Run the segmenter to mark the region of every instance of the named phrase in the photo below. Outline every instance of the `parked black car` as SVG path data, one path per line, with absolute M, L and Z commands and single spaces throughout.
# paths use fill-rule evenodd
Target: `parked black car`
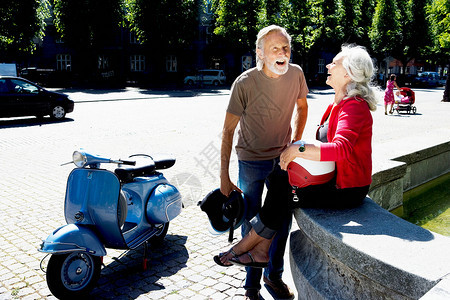
M 0 117 L 7 117 L 30 116 L 42 117 L 49 114 L 52 119 L 59 120 L 64 118 L 66 114 L 72 112 L 74 108 L 74 102 L 69 99 L 68 95 L 49 91 L 23 78 L 8 76 L 0 76 Z
M 415 77 L 414 81 L 414 85 L 420 87 L 436 87 L 440 85 L 440 78 L 439 73 L 435 72 L 420 72 L 422 73 L 418 73 L 417 77 Z

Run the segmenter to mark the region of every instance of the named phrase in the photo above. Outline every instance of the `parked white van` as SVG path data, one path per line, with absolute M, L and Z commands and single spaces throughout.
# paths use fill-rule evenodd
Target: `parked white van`
M 204 70 L 199 70 L 197 74 L 193 76 L 186 76 L 184 79 L 184 83 L 190 86 L 192 86 L 195 84 L 207 84 L 217 86 L 224 84 L 226 81 L 226 77 L 223 70 L 210 69 L 206 69 Z
M 18 76 L 17 72 L 17 68 L 15 63 L 0 63 L 0 76 Z

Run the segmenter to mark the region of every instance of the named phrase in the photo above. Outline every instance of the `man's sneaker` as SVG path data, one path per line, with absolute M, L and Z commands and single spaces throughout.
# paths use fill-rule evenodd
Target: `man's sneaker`
M 263 280 L 266 285 L 270 287 L 277 298 L 284 299 L 292 299 L 294 296 L 294 294 L 284 282 L 283 282 L 281 278 L 277 280 L 273 281 L 264 276 Z
M 250 289 L 246 290 L 244 299 L 247 300 L 260 300 L 260 294 L 259 290 L 255 289 Z

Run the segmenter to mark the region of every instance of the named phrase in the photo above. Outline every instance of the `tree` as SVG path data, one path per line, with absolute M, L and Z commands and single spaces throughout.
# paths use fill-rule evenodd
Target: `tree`
M 18 54 L 32 53 L 35 48 L 34 38 L 41 38 L 44 36 L 45 22 L 45 18 L 48 17 L 48 1 L 44 0 L 24 0 L 20 1 L 0 1 L 0 50 L 2 53 L 2 60 L 16 60 Z
M 263 8 L 264 8 L 262 0 L 247 1 L 243 0 L 216 0 L 214 4 L 214 10 L 217 17 L 216 20 L 215 34 L 223 37 L 234 46 L 249 51 L 254 49 L 257 34 L 263 23 L 261 20 L 260 15 L 264 13 Z
M 339 25 L 338 25 L 342 32 L 343 36 L 342 38 L 345 43 L 357 42 L 362 34 L 361 30 L 358 26 L 358 23 L 361 18 L 362 11 L 359 6 L 359 0 L 341 0 L 341 7 L 338 11 L 339 13 Z
M 431 25 L 431 31 L 433 35 L 434 39 L 434 44 L 432 49 L 433 53 L 446 57 L 448 63 L 447 65 L 448 67 L 446 84 L 442 101 L 449 102 L 450 100 L 450 58 L 450 13 L 449 15 L 450 7 L 450 2 L 447 0 L 433 0 L 431 4 L 427 8 L 428 13 Z
M 126 17 L 130 24 L 130 29 L 135 32 L 138 38 L 141 43 L 151 43 L 160 47 L 166 48 L 177 47 L 183 45 L 188 45 L 195 37 L 197 31 L 194 29 L 198 26 L 196 1 L 192 0 L 127 0 L 127 13 Z
M 126 4 L 127 10 L 126 17 L 131 30 L 135 33 L 140 43 L 151 45 L 149 49 L 149 54 L 153 56 L 152 63 L 156 68 L 157 72 L 165 71 L 166 57 L 169 54 L 183 53 L 191 48 L 198 33 L 198 1 L 192 0 L 126 0 Z
M 53 9 L 54 13 L 54 24 L 61 38 L 67 46 L 72 47 L 77 53 L 77 61 L 73 64 L 78 67 L 77 71 L 81 74 L 85 75 L 89 75 L 93 74 L 93 67 L 96 66 L 98 51 L 105 47 L 114 45 L 114 41 L 120 32 L 120 29 L 123 17 L 123 8 L 120 0 L 86 0 L 82 1 L 76 0 L 53 0 L 54 5 Z
M 417 58 L 424 55 L 431 42 L 429 28 L 429 23 L 426 14 L 426 4 L 429 0 L 399 0 L 399 6 L 403 8 L 401 9 L 400 28 L 401 36 L 397 42 L 397 46 L 392 55 L 402 63 L 403 69 L 403 73 L 404 75 L 408 63 L 414 58 Z
M 123 8 L 120 0 L 86 0 L 82 1 L 76 0 L 54 0 L 54 12 L 55 16 L 54 21 L 56 27 L 63 41 L 72 47 L 81 48 L 96 46 L 102 46 L 111 45 L 116 37 L 122 23 L 123 17 Z
M 266 21 L 264 25 L 278 24 L 279 26 L 283 26 L 284 24 L 283 20 L 281 19 L 281 15 L 280 13 L 282 12 L 283 8 L 286 4 L 286 0 L 266 0 L 265 10 L 266 14 L 266 18 L 265 16 Z
M 375 0 L 359 0 L 358 7 L 354 9 L 360 11 L 359 18 L 356 23 L 357 29 L 356 33 L 357 35 L 357 40 L 354 41 L 360 45 L 364 46 L 369 49 L 371 49 L 371 43 L 369 35 L 369 32 L 372 25 L 372 21 L 375 9 Z
M 321 18 L 322 22 L 320 23 L 321 29 L 321 37 L 320 35 L 321 46 L 326 46 L 332 52 L 337 52 L 341 45 L 344 37 L 344 33 L 340 24 L 342 20 L 340 15 L 342 15 L 340 2 L 333 0 L 322 0 L 317 3 L 319 5 L 321 14 L 322 14 Z
M 396 0 L 379 0 L 377 6 L 376 6 L 371 29 L 369 33 L 369 36 L 371 40 L 373 50 L 381 56 L 392 54 L 392 52 L 396 50 L 398 43 L 401 39 L 400 22 L 399 23 L 400 16 L 400 12 L 398 9 Z
M 286 27 L 292 38 L 293 49 L 292 50 L 300 59 L 299 65 L 305 66 L 311 49 L 315 46 L 321 35 L 322 29 L 321 25 L 322 13 L 321 7 L 319 6 L 320 0 L 310 0 L 306 1 L 302 0 L 292 0 L 290 4 L 290 9 L 284 12 L 287 21 Z

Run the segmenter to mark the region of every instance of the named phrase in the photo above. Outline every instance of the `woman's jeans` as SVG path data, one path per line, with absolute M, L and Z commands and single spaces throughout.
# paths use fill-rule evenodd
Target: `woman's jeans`
M 279 172 L 279 158 L 260 161 L 239 161 L 239 172 L 238 187 L 244 192 L 244 200 L 246 204 L 246 212 L 245 219 L 241 228 L 243 237 L 249 232 L 251 228 L 249 221 L 260 211 L 262 204 L 262 196 L 265 184 L 270 189 L 270 183 L 268 179 L 269 175 L 273 172 Z M 264 271 L 264 275 L 272 280 L 281 279 L 284 268 L 284 254 L 287 240 L 291 226 L 292 216 L 290 213 L 283 221 L 280 229 L 275 236 L 269 251 L 269 265 Z M 260 268 L 246 268 L 247 274 L 244 289 L 258 289 L 262 288 L 260 284 L 262 272 Z

